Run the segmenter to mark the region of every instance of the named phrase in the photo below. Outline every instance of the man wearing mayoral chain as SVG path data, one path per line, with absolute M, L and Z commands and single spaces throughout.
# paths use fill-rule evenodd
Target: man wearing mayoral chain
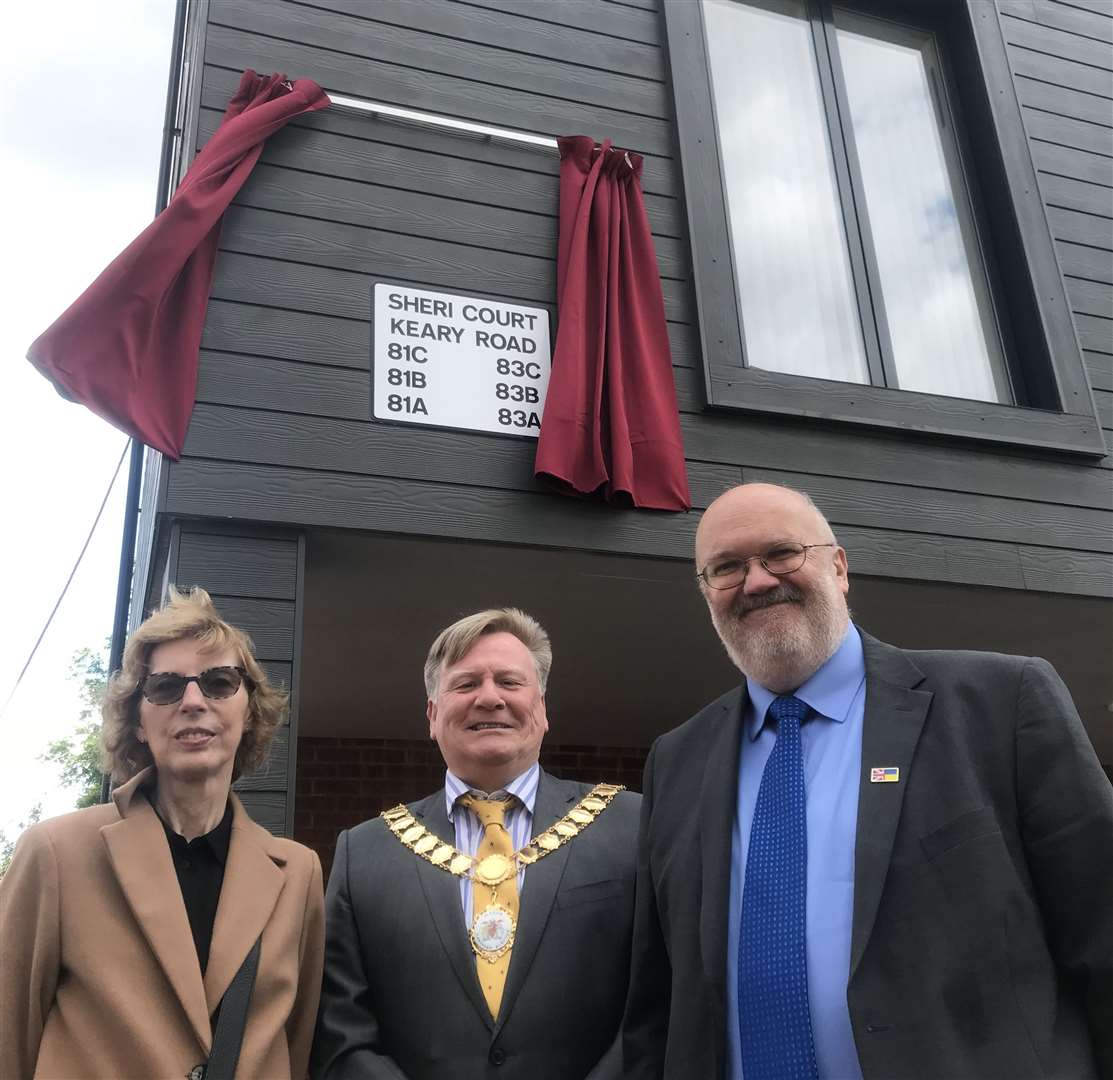
M 790 489 L 755 482 L 726 491 L 704 513 L 696 537 L 697 576 L 715 628 L 744 682 L 655 743 L 645 773 L 630 1003 L 624 1023 L 624 1076 L 630 1080 L 1111 1080 L 1113 1064 L 1113 795 L 1065 686 L 1045 660 L 978 652 L 902 650 L 875 640 L 849 621 L 847 554 L 810 498 Z
M 425 664 L 428 728 L 446 763 L 445 787 L 411 806 L 398 806 L 340 835 L 326 896 L 326 955 L 323 991 L 311 1071 L 319 1080 L 586 1080 L 616 1080 L 621 1075 L 617 1034 L 627 993 L 634 900 L 635 844 L 640 797 L 608 784 L 591 785 L 558 780 L 539 769 L 539 751 L 548 726 L 544 695 L 552 657 L 548 636 L 534 618 L 509 608 L 479 612 L 448 626 L 434 641 Z

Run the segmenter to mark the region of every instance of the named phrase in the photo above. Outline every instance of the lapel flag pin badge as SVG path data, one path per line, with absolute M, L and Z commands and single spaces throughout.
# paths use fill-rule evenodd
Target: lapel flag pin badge
M 870 783 L 894 783 L 899 782 L 900 776 L 900 772 L 899 767 L 877 767 L 871 768 L 870 775 Z

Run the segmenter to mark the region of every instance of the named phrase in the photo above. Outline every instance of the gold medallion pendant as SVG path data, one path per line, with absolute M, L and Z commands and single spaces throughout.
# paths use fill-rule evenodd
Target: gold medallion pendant
M 492 904 L 476 914 L 469 932 L 469 936 L 473 949 L 477 956 L 493 963 L 507 953 L 513 947 L 516 927 L 514 918 L 509 911 L 497 904 Z
M 472 871 L 473 880 L 490 887 L 496 887 L 510 877 L 516 871 L 512 860 L 501 854 L 493 854 L 484 858 L 475 865 Z

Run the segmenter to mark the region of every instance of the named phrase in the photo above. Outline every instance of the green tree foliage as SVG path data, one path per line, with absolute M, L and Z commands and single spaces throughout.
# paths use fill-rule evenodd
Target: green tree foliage
M 25 829 L 38 822 L 41 818 L 42 810 L 41 803 L 36 803 L 27 815 L 27 819 L 18 824 L 15 838 L 9 838 L 4 831 L 0 829 L 0 878 L 4 875 L 9 867 L 18 837 Z
M 76 807 L 83 808 L 100 803 L 102 776 L 99 755 L 100 710 L 108 679 L 107 659 L 108 641 L 99 652 L 85 647 L 76 653 L 71 662 L 69 678 L 79 683 L 79 691 L 82 705 L 77 728 L 68 736 L 51 742 L 41 758 L 58 766 L 62 786 L 78 789 Z
M 77 728 L 68 736 L 51 742 L 39 759 L 57 765 L 62 786 L 77 789 L 76 808 L 83 808 L 100 803 L 102 776 L 99 754 L 100 710 L 108 679 L 108 657 L 109 643 L 107 639 L 101 651 L 84 648 L 73 654 L 68 678 L 78 682 L 81 704 Z M 35 804 L 17 828 L 13 839 L 0 829 L 0 878 L 8 869 L 18 837 L 27 828 L 41 820 L 42 802 Z

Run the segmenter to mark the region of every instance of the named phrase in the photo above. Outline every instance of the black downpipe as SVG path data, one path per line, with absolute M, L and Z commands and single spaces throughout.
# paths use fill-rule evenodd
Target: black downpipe
M 140 509 L 140 489 L 143 469 L 144 445 L 133 438 L 131 447 L 114 617 L 109 657 L 109 671 L 114 674 L 120 670 L 127 633 L 133 581 L 136 542 Z M 181 71 L 185 47 L 185 31 L 188 0 L 177 0 L 175 16 L 162 139 L 162 147 L 156 197 L 156 217 L 165 208 L 169 200 L 175 140 L 181 133 L 177 125 L 181 85 Z M 102 782 L 101 801 L 108 802 L 110 795 L 110 777 L 105 775 Z

